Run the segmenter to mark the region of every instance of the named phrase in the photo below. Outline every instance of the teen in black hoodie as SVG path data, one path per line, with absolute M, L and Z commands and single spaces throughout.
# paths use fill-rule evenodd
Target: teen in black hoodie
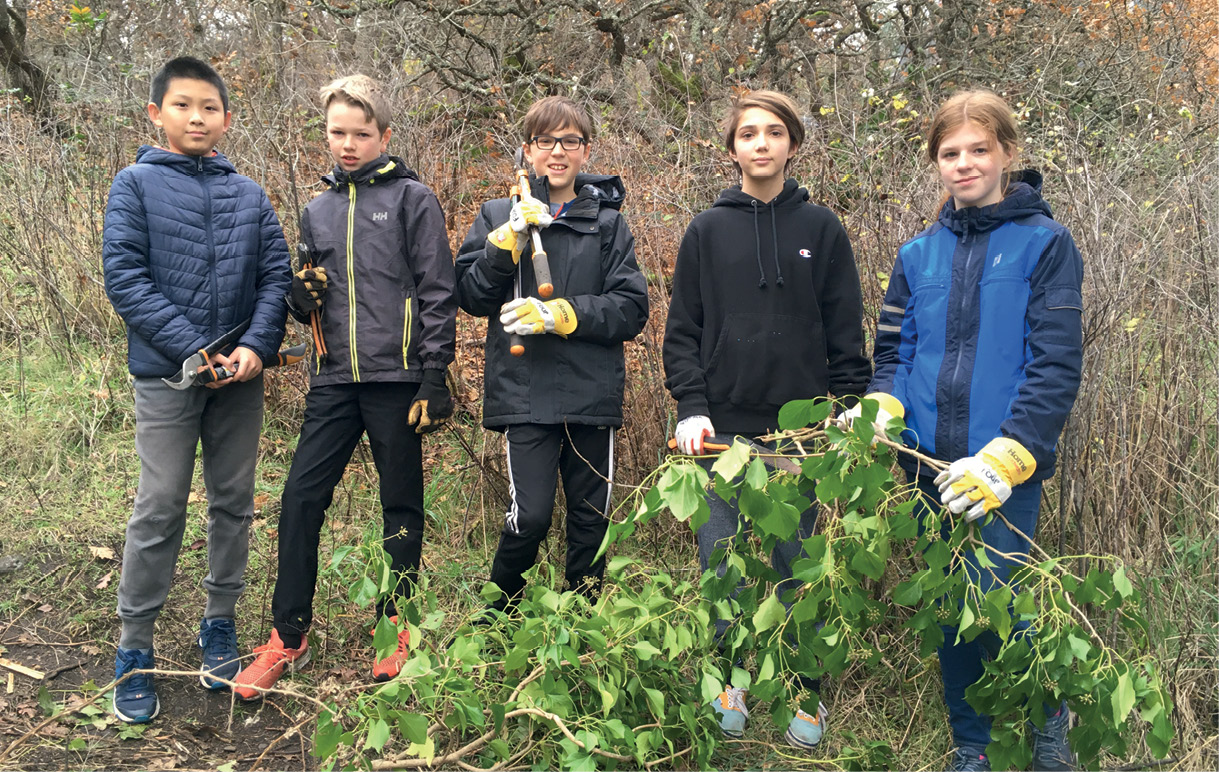
M 804 136 L 793 100 L 777 92 L 757 91 L 736 101 L 723 136 L 730 156 L 742 175 L 742 183 L 723 192 L 712 208 L 694 217 L 682 241 L 678 254 L 663 351 L 667 387 L 678 404 L 677 440 L 681 453 L 703 455 L 703 439 L 710 435 L 755 437 L 777 429 L 778 409 L 788 401 L 831 395 L 838 397 L 862 395 L 872 371 L 864 352 L 860 283 L 848 237 L 838 218 L 828 209 L 809 202 L 809 193 L 784 175 Z M 700 567 L 705 571 L 717 546 L 736 537 L 742 516 L 736 504 L 709 493 L 710 519 L 698 532 Z M 726 736 L 741 737 L 748 714 L 742 690 L 730 687 L 713 702 Z M 821 741 L 827 712 L 822 704 L 815 716 L 800 710 L 788 726 L 787 739 L 793 745 L 807 749 Z M 777 547 L 771 559 L 775 569 L 786 581 L 791 579 L 791 562 L 799 555 L 801 539 L 813 533 L 815 507 L 802 515 L 799 537 Z

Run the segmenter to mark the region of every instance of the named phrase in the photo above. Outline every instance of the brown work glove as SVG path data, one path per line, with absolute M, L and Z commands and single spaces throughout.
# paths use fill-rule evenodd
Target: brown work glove
M 445 380 L 445 369 L 424 369 L 423 379 L 409 412 L 408 423 L 416 427 L 416 434 L 426 434 L 439 429 L 453 413 L 453 401 Z
M 305 314 L 320 309 L 323 304 L 328 285 L 328 278 L 324 267 L 302 269 L 293 275 L 290 297 L 290 301 L 295 310 Z

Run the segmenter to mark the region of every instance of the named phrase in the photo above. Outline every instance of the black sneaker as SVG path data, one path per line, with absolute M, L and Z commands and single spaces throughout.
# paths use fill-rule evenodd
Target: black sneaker
M 234 621 L 226 618 L 202 619 L 197 643 L 202 651 L 202 661 L 200 683 L 209 690 L 228 689 L 228 685 L 211 677 L 215 676 L 232 681 L 241 670 Z
M 118 719 L 126 723 L 148 723 L 159 714 L 159 703 L 152 675 L 147 673 L 136 673 L 117 684 L 113 696 L 113 712 Z M 152 650 L 126 649 L 119 647 L 116 654 L 115 679 L 119 680 L 132 671 L 154 669 L 154 659 Z
M 950 768 L 953 772 L 991 772 L 989 760 L 982 751 L 976 748 L 960 747 L 955 750 L 952 764 Z
M 1047 717 L 1043 728 L 1039 729 L 1031 725 L 1033 737 L 1032 748 L 1033 752 L 1032 769 L 1038 772 L 1058 772 L 1076 769 L 1076 758 L 1068 743 L 1067 734 L 1069 727 L 1070 713 L 1064 705 L 1055 716 Z

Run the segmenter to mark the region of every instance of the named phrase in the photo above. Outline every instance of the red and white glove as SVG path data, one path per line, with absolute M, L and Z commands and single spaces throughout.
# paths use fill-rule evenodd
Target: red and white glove
M 1031 454 L 1017 441 L 1003 436 L 988 443 L 976 455 L 957 460 L 935 478 L 941 497 L 941 503 L 954 514 L 963 514 L 967 522 L 979 519 L 988 512 L 1001 506 L 1011 495 L 1012 487 L 1029 479 L 1036 469 L 1036 463 Z
M 687 417 L 678 422 L 675 432 L 675 437 L 678 449 L 682 454 L 699 456 L 704 455 L 704 441 L 706 437 L 714 435 L 715 431 L 709 417 L 701 415 Z

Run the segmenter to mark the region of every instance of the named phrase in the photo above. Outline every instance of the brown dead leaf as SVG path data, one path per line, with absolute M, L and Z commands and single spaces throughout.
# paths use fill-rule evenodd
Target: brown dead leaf
M 109 571 L 100 579 L 95 588 L 98 590 L 103 590 L 108 587 L 112 579 L 113 571 Z
M 110 390 L 106 388 L 102 388 L 92 393 L 93 398 L 97 399 L 102 401 L 110 399 L 111 395 Z
M 187 548 L 188 551 L 196 551 L 206 546 L 207 542 L 205 538 L 199 538 L 192 542 Z
M 269 502 L 270 498 L 269 494 L 262 493 L 255 495 L 253 502 L 256 509 L 260 509 L 266 505 Z
M 50 604 L 44 604 L 39 606 L 37 610 L 43 613 L 50 613 L 54 607 Z
M 188 503 L 195 503 L 206 502 L 206 492 L 200 493 L 192 490 L 188 497 Z
M 95 656 L 101 654 L 101 648 L 93 644 L 86 644 L 81 647 L 82 652 L 86 654 Z
M 93 546 L 91 545 L 88 549 L 93 557 L 99 560 L 115 560 L 116 556 L 114 550 L 108 547 Z

